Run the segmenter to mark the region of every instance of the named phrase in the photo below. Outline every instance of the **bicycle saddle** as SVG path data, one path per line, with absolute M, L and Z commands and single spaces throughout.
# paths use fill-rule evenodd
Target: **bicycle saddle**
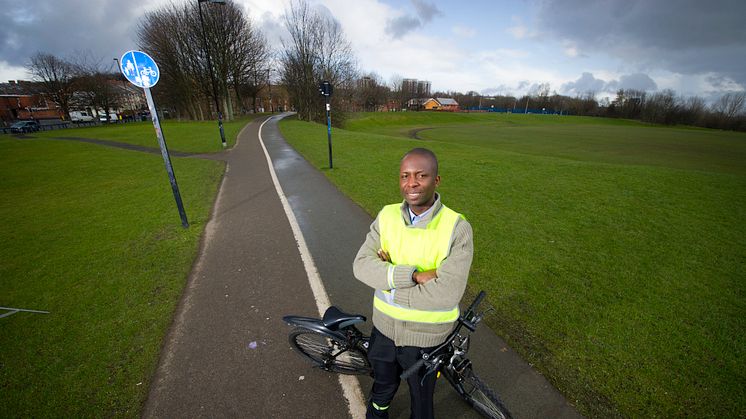
M 335 331 L 349 326 L 358 323 L 366 321 L 366 317 L 361 315 L 351 314 L 343 312 L 334 306 L 330 306 L 325 312 L 322 319 L 323 324 L 329 329 Z

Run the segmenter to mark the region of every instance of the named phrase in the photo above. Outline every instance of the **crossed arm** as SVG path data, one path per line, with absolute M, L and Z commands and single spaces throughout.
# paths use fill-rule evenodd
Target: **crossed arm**
M 407 307 L 425 310 L 452 308 L 458 304 L 464 292 L 473 256 L 472 228 L 467 221 L 460 219 L 455 226 L 449 255 L 436 270 L 418 272 L 414 266 L 406 265 L 395 265 L 391 263 L 389 255 L 381 249 L 378 218 L 372 224 L 369 232 L 354 261 L 353 270 L 356 278 L 374 289 L 387 290 L 394 290 L 394 300 L 397 304 Z

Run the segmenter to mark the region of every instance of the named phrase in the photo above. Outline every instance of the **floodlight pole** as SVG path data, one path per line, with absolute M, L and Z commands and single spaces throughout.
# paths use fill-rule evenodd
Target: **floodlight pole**
M 222 119 L 222 114 L 220 109 L 215 78 L 208 45 L 206 34 L 201 6 L 202 2 L 208 2 L 218 4 L 225 4 L 225 0 L 197 0 L 198 4 L 200 22 L 202 30 L 203 40 L 206 56 L 207 58 L 208 70 L 210 74 L 214 99 L 218 118 L 218 122 L 221 140 L 223 148 L 227 147 Z

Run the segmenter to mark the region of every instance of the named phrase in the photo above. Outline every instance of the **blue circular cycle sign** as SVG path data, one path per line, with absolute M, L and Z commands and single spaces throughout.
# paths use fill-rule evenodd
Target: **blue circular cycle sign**
M 122 74 L 133 84 L 142 88 L 149 88 L 155 85 L 159 79 L 159 70 L 157 65 L 153 59 L 146 53 L 139 51 L 128 51 L 122 55 L 120 62 Z

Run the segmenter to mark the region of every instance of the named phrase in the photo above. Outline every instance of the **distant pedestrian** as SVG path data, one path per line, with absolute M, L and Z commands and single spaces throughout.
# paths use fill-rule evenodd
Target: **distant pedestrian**
M 458 305 L 464 293 L 473 256 L 472 228 L 463 216 L 442 204 L 440 195 L 435 192 L 440 183 L 437 158 L 431 150 L 416 147 L 404 155 L 400 162 L 399 178 L 400 190 L 405 202 L 385 206 L 379 213 L 355 259 L 353 267 L 356 278 L 374 288 L 373 328 L 368 355 L 375 374 L 375 379 L 368 403 L 366 417 L 371 418 L 387 418 L 390 404 L 400 384 L 400 374 L 421 358 L 421 353 L 441 344 L 452 330 L 459 315 Z M 408 379 L 412 418 L 433 418 L 433 394 L 437 378 L 433 373 L 422 382 L 425 371 L 423 367 L 419 372 Z

